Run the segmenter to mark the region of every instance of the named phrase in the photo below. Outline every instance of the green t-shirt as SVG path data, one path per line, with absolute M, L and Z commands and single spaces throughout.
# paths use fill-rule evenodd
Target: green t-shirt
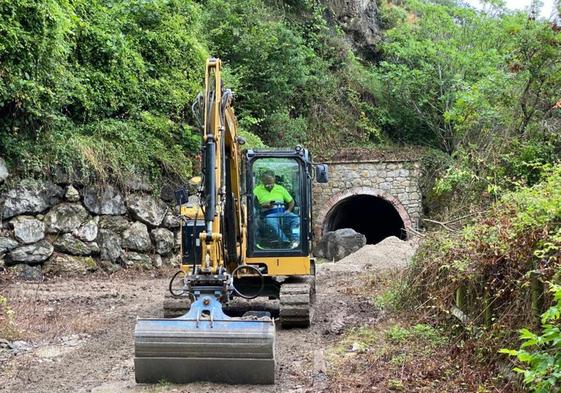
M 261 205 L 270 202 L 279 202 L 290 203 L 293 199 L 288 191 L 283 186 L 276 184 L 273 187 L 269 192 L 262 183 L 255 188 L 253 192 L 255 196 L 258 200 Z

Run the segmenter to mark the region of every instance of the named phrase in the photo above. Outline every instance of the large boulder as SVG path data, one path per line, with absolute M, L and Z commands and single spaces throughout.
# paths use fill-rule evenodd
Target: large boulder
M 125 216 L 117 216 L 106 215 L 100 216 L 99 223 L 99 228 L 112 231 L 116 233 L 121 233 L 130 227 L 131 223 Z
M 75 203 L 61 203 L 50 210 L 45 217 L 45 222 L 47 226 L 47 231 L 50 233 L 55 233 L 64 232 L 62 233 L 72 232 L 79 228 L 82 224 L 88 220 L 90 216 L 86 210 L 81 204 Z
M 149 251 L 152 247 L 150 236 L 147 229 L 146 225 L 140 222 L 135 222 L 128 229 L 123 232 L 122 237 L 122 247 L 128 250 L 141 251 Z
M 96 217 L 95 219 L 92 219 L 86 222 L 73 232 L 73 235 L 81 240 L 89 242 L 93 242 L 97 238 L 98 232 L 98 224 L 96 223 L 100 220 Z
M 31 216 L 18 216 L 10 221 L 10 223 L 14 229 L 14 236 L 21 242 L 27 244 L 35 243 L 44 238 L 45 234 L 45 224 L 41 221 Z
M 127 198 L 127 205 L 134 218 L 148 225 L 155 227 L 161 225 L 168 209 L 167 205 L 161 200 L 147 194 L 130 194 Z
M 42 240 L 38 242 L 33 244 L 19 246 L 10 251 L 7 257 L 9 262 L 14 263 L 20 263 L 37 264 L 42 262 L 48 259 L 52 254 L 54 250 L 53 246 L 46 240 Z
M 107 261 L 116 262 L 121 256 L 123 252 L 121 245 L 121 238 L 114 232 L 110 230 L 103 229 L 99 231 L 98 239 L 98 243 L 100 248 L 100 255 L 101 259 Z
M 72 234 L 66 233 L 57 239 L 53 244 L 56 251 L 68 254 L 74 255 L 87 256 L 92 254 L 92 251 L 88 245 L 76 238 Z
M 0 159 L 0 184 L 4 182 L 7 178 L 9 175 L 9 173 L 5 162 L 3 158 L 1 156 Z
M 366 237 L 363 235 L 350 228 L 344 228 L 333 231 L 327 232 L 319 241 L 314 250 L 314 254 L 315 256 L 337 261 L 354 252 L 363 247 L 366 243 Z
M 122 215 L 126 213 L 126 208 L 123 196 L 115 186 L 109 185 L 103 188 L 93 186 L 85 188 L 83 192 L 84 198 L 84 204 L 91 213 L 106 215 Z
M 15 248 L 19 244 L 16 240 L 6 237 L 0 237 L 0 254 L 2 254 L 11 250 Z
M 154 242 L 156 252 L 161 255 L 166 255 L 173 251 L 175 244 L 175 238 L 173 232 L 167 229 L 163 228 L 158 228 L 151 231 L 151 236 Z
M 86 273 L 95 271 L 99 268 L 93 258 L 89 257 L 74 256 L 59 254 L 52 257 L 43 264 L 43 273 L 50 275 L 75 274 L 86 274 Z
M 52 182 L 45 182 L 32 179 L 24 179 L 16 186 L 6 192 L 4 206 L 2 213 L 4 219 L 10 218 L 18 215 L 40 213 L 57 204 L 61 201 L 63 194 L 63 189 Z

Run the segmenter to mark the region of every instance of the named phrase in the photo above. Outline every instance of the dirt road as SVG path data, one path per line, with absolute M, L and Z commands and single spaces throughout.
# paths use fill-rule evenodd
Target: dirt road
M 167 277 L 140 277 L 127 272 L 122 275 L 61 279 L 39 283 L 10 282 L 1 289 L 1 294 L 9 299 L 18 328 L 23 329 L 20 341 L 0 342 L 0 391 L 5 392 L 196 392 L 314 392 L 329 391 L 329 383 L 326 379 L 323 350 L 337 342 L 346 328 L 366 324 L 375 325 L 380 314 L 363 289 L 363 272 L 330 270 L 331 263 L 318 268 L 316 299 L 312 327 L 308 329 L 277 330 L 276 349 L 277 365 L 275 386 L 231 386 L 207 383 L 195 383 L 187 385 L 137 385 L 134 380 L 133 353 L 133 333 L 136 316 L 151 317 L 161 316 L 163 295 L 167 284 Z
M 368 321 L 374 322 L 377 312 L 368 301 L 352 294 L 360 281 L 355 273 L 350 276 L 326 272 L 319 274 L 317 285 L 318 292 L 314 313 L 313 326 L 309 329 L 277 330 L 276 352 L 277 356 L 276 384 L 272 386 L 229 386 L 206 383 L 183 385 L 137 385 L 134 381 L 132 334 L 137 316 L 161 316 L 162 291 L 168 280 L 161 278 L 103 278 L 62 280 L 40 283 L 12 283 L 2 291 L 11 301 L 19 325 L 26 325 L 25 342 L 15 342 L 16 349 L 0 349 L 0 359 L 3 363 L 0 373 L 0 391 L 13 392 L 142 392 L 147 391 L 168 392 L 300 392 L 325 390 L 326 382 L 321 365 L 321 350 L 335 340 L 344 327 Z

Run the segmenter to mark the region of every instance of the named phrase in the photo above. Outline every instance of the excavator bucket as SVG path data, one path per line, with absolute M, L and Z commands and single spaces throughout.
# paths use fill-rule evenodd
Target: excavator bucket
M 192 304 L 190 311 L 181 317 L 169 319 L 138 319 L 135 330 L 135 375 L 137 383 L 156 383 L 164 381 L 174 383 L 186 383 L 196 381 L 207 381 L 234 384 L 273 384 L 275 371 L 275 329 L 273 321 L 268 317 L 254 317 L 230 318 L 223 313 L 221 305 L 214 296 L 203 296 Z

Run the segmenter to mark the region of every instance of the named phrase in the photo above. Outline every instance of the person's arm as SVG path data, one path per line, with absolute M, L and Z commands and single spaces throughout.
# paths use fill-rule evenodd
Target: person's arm
M 294 200 L 288 191 L 283 186 L 282 190 L 284 202 L 286 206 L 285 209 L 286 212 L 292 212 L 293 208 L 294 208 L 295 204 Z
M 286 210 L 288 212 L 292 212 L 293 209 L 295 205 L 293 198 L 287 205 Z

